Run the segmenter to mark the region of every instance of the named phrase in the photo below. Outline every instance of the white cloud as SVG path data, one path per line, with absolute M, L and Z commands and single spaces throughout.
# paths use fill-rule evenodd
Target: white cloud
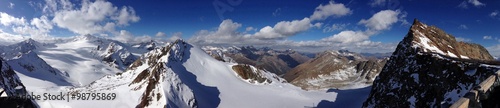
M 370 0 L 372 1 L 368 4 L 373 7 L 377 6 L 381 6 L 385 5 L 387 0 Z
M 488 40 L 494 39 L 491 37 L 493 36 L 483 36 L 483 39 Z
M 469 4 L 474 5 L 472 6 L 479 7 L 487 5 L 483 3 L 482 3 L 477 0 L 466 0 L 462 2 L 457 6 L 461 8 L 467 9 Z
M 182 39 L 182 32 L 177 32 L 175 33 L 172 34 L 172 37 L 169 38 L 169 41 L 174 41 L 178 39 Z
M 310 19 L 314 21 L 315 20 L 323 20 L 331 16 L 336 17 L 340 17 L 348 15 L 352 13 L 352 12 L 349 8 L 345 7 L 345 5 L 341 3 L 336 3 L 332 1 L 328 3 L 330 4 L 323 5 L 321 4 L 317 7 L 316 8 L 314 12 L 310 17 Z
M 133 35 L 133 34 L 128 31 L 124 30 L 121 30 L 118 35 L 113 37 L 112 39 L 126 43 L 129 42 L 131 42 L 134 36 Z
M 47 32 L 53 28 L 53 25 L 51 21 L 49 20 L 48 19 L 46 16 L 42 16 L 39 18 L 33 18 L 30 24 L 41 30 L 47 31 Z
M 255 30 L 256 29 L 252 27 L 248 27 L 244 30 L 247 32 Z
M 0 29 L 0 45 L 9 45 L 17 43 L 25 40 L 29 38 L 28 37 L 20 36 L 22 35 L 12 34 L 4 32 Z
M 42 11 L 47 14 L 53 15 L 56 12 L 60 10 L 72 10 L 74 6 L 75 5 L 68 0 L 45 0 L 45 4 L 42 8 Z M 85 0 L 87 1 L 89 0 Z
M 359 42 L 364 41 L 369 39 L 369 35 L 362 31 L 354 31 L 346 30 L 348 31 L 343 31 L 339 33 L 329 37 L 322 39 L 322 41 L 338 42 L 343 43 L 348 43 Z
M 498 12 L 500 11 L 496 10 L 492 12 L 492 14 L 491 12 L 489 16 L 494 17 L 495 17 L 500 13 Z
M 117 24 L 120 25 L 129 25 L 129 22 L 136 22 L 140 20 L 140 17 L 136 16 L 135 10 L 131 7 L 125 7 L 125 6 L 120 10 L 120 14 L 118 16 L 114 16 L 113 20 L 114 19 L 117 20 Z
M 127 26 L 131 22 L 137 22 L 140 18 L 135 15 L 133 8 L 128 7 L 124 7 L 120 9 L 120 10 L 111 3 L 106 1 L 100 0 L 93 2 L 86 0 L 82 1 L 81 7 L 76 9 L 72 9 L 73 5 L 69 1 L 63 0 L 58 3 L 52 3 L 55 2 L 51 0 L 47 0 L 46 8 L 49 9 L 55 13 L 52 21 L 59 27 L 64 28 L 76 33 L 81 34 L 96 34 L 104 32 L 113 32 L 117 25 L 120 26 Z M 58 4 L 63 6 L 57 6 Z
M 159 32 L 154 36 L 159 37 L 163 37 L 168 36 L 163 32 Z
M 468 27 L 466 25 L 462 24 L 461 25 L 460 24 L 458 28 L 461 29 L 468 29 Z
M 24 17 L 18 18 L 15 17 L 3 12 L 0 12 L 0 23 L 5 26 L 16 25 L 26 25 L 26 19 L 25 21 Z
M 477 7 L 484 6 L 485 4 L 480 2 L 477 0 L 468 0 L 468 2 Z
M 14 3 L 10 2 L 9 3 L 9 4 L 8 8 L 13 9 L 15 5 Z
M 10 27 L 11 27 L 13 32 L 23 35 L 29 35 L 33 38 L 45 38 L 49 35 L 47 35 L 53 27 L 52 25 L 46 16 L 42 16 L 39 18 L 33 18 L 29 24 L 27 21 L 23 18 L 25 17 L 17 18 L 6 13 L 0 12 L 0 23 L 5 26 Z
M 367 20 L 363 19 L 357 24 L 363 24 L 370 30 L 372 30 L 377 31 L 390 29 L 391 25 L 395 23 L 399 20 L 398 15 L 401 13 L 398 11 L 388 10 L 384 10 L 375 14 L 369 19 Z
M 198 32 L 188 40 L 193 43 L 204 44 L 214 44 L 227 43 L 231 43 L 235 41 L 233 40 L 239 40 L 237 39 L 244 37 L 240 35 L 239 34 L 236 30 L 241 27 L 241 24 L 239 23 L 234 22 L 230 19 L 226 19 L 221 23 L 216 31 L 214 31 L 202 30 Z
M 301 20 L 285 21 L 278 22 L 278 23 L 274 25 L 274 27 L 267 26 L 261 29 L 256 33 L 253 36 L 257 38 L 264 39 L 280 39 L 295 35 L 301 32 L 307 31 L 310 28 L 314 26 L 314 25 L 311 24 L 311 20 L 309 18 L 305 18 Z

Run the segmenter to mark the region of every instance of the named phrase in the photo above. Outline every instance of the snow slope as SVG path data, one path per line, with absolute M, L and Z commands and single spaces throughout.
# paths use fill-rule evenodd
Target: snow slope
M 147 53 L 129 67 L 125 72 L 115 75 L 108 75 L 84 87 L 72 88 L 64 88 L 54 89 L 51 91 L 92 92 L 106 92 L 117 93 L 118 100 L 111 101 L 71 102 L 71 103 L 59 101 L 37 101 L 41 107 L 136 107 L 182 107 L 210 107 L 233 108 L 284 108 L 301 108 L 322 101 L 335 101 L 336 96 L 336 92 L 316 91 L 305 91 L 290 84 L 281 82 L 277 80 L 267 84 L 258 84 L 250 83 L 238 76 L 232 68 L 234 64 L 219 61 L 211 57 L 199 48 L 186 43 L 181 40 L 173 44 Z M 274 75 L 265 75 L 268 76 L 276 76 Z
M 72 84 L 71 83 L 67 81 L 72 81 L 68 78 L 66 73 L 63 73 L 47 64 L 47 63 L 37 56 L 35 52 L 29 52 L 21 55 L 7 62 L 18 75 L 23 82 L 23 84 L 29 88 L 30 89 L 41 88 L 57 86 L 69 86 Z

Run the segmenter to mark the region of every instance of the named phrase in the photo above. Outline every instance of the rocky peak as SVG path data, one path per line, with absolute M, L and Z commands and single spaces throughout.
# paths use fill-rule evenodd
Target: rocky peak
M 435 53 L 455 58 L 467 59 L 486 60 L 493 60 L 493 58 L 485 48 L 480 45 L 476 44 L 469 43 L 463 42 L 457 42 L 455 38 L 451 35 L 446 33 L 442 30 L 434 26 L 429 26 L 420 22 L 416 18 L 413 24 L 410 29 L 410 30 L 404 40 L 404 42 L 411 41 L 411 46 L 415 48 L 420 52 L 429 53 Z
M 366 101 L 364 102 L 363 107 L 448 107 L 462 96 L 487 77 L 493 74 L 500 68 L 497 66 L 493 66 L 492 57 L 482 46 L 475 44 L 461 42 L 457 42 L 453 36 L 434 26 L 428 26 L 416 20 L 415 20 L 406 37 L 400 42 L 390 58 L 385 65 L 379 75 L 374 81 L 371 92 Z

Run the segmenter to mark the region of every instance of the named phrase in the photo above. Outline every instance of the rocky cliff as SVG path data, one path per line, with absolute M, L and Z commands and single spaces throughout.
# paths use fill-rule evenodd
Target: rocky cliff
M 363 107 L 446 107 L 458 100 L 458 98 L 466 94 L 471 89 L 487 77 L 497 71 L 498 67 L 491 64 L 499 64 L 492 61 L 493 59 L 486 49 L 480 45 L 456 41 L 455 37 L 434 26 L 428 26 L 416 20 L 415 20 L 408 33 L 405 37 L 399 44 L 373 84 L 371 92 L 367 100 L 364 102 Z

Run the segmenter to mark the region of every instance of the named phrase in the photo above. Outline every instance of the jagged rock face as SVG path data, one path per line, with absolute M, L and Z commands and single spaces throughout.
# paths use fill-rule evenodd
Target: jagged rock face
M 476 44 L 472 44 L 460 42 L 456 42 L 454 37 L 435 27 L 430 27 L 415 20 L 415 21 L 407 35 L 398 45 L 395 51 L 374 82 L 372 88 L 370 95 L 362 107 L 447 107 L 456 101 L 484 79 L 498 70 L 498 67 L 484 64 L 491 63 L 486 61 L 493 59 L 483 47 Z
M 11 98 L 2 98 L 2 102 L 1 100 L 0 103 L 3 107 L 11 107 L 28 108 L 32 108 L 36 106 L 36 104 L 33 100 L 27 99 L 14 98 L 14 97 L 25 96 L 27 93 L 26 89 L 17 75 L 11 67 L 1 58 L 0 59 L 0 86 L 1 92 L 7 94 L 7 97 L 13 97 Z
M 355 83 L 371 84 L 375 77 L 380 71 L 385 63 L 386 59 L 368 59 L 358 54 L 351 52 L 340 50 L 342 51 L 326 51 L 320 54 L 315 58 L 309 61 L 298 66 L 285 74 L 284 78 L 291 83 L 304 89 L 310 90 L 321 89 L 338 88 L 342 88 Z
M 17 75 L 6 62 L 2 61 L 4 60 L 0 58 L 0 85 L 7 95 L 8 96 L 13 96 L 18 94 L 22 94 L 26 93 L 24 86 Z M 16 89 L 17 86 L 19 89 Z M 19 88 L 20 86 L 21 88 Z
M 124 48 L 121 46 L 113 42 L 111 42 L 108 46 L 102 57 L 104 62 L 107 62 L 110 66 L 123 70 L 135 61 L 137 58 Z

